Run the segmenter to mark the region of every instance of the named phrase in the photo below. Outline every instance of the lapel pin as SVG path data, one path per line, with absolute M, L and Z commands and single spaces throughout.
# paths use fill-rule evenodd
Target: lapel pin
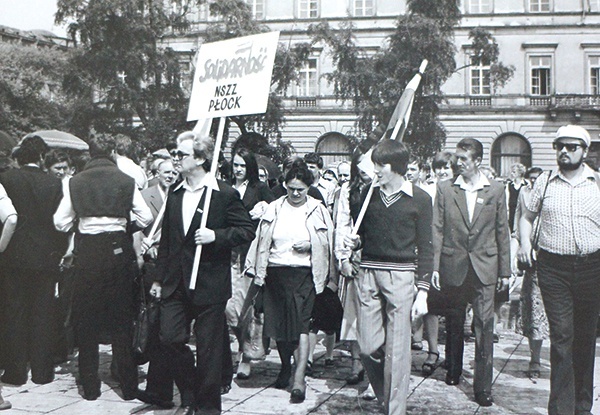
M 201 214 L 203 213 L 203 210 L 200 208 L 199 207 L 196 211 Z
M 481 198 L 477 198 L 477 201 L 475 201 L 479 204 L 483 204 L 484 202 L 485 201 Z

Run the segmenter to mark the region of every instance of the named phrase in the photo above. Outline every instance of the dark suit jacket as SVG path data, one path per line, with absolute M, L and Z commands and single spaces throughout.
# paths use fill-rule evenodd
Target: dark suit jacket
M 18 223 L 17 228 L 7 249 L 1 256 L 4 266 L 9 266 L 33 269 L 46 269 L 50 266 L 57 266 L 66 250 L 67 244 L 67 235 L 54 229 L 53 216 L 62 198 L 62 182 L 53 175 L 47 174 L 37 167 L 25 166 L 19 169 L 8 170 L 1 175 L 0 179 L 18 214 Z
M 254 183 L 249 183 L 243 196 L 242 201 L 248 212 L 252 210 L 258 202 L 263 201 L 270 203 L 276 199 L 273 193 L 269 187 L 265 183 L 261 182 Z
M 219 180 L 219 191 L 213 191 L 206 228 L 215 230 L 215 242 L 203 246 L 201 259 L 195 292 L 189 291 L 194 256 L 196 247 L 194 235 L 200 224 L 206 193 L 202 197 L 188 232 L 184 234 L 182 218 L 182 200 L 185 189 L 173 186 L 167 202 L 158 256 L 158 277 L 162 285 L 162 297 L 167 298 L 173 294 L 182 281 L 188 291 L 189 297 L 198 305 L 216 304 L 227 301 L 231 295 L 231 248 L 251 241 L 255 235 L 254 227 L 237 191 L 227 184 Z
M 505 193 L 503 185 L 495 181 L 478 192 L 476 205 L 472 223 L 469 222 L 465 193 L 452 179 L 438 184 L 434 210 L 433 233 L 434 259 L 434 269 L 440 272 L 441 285 L 460 286 L 465 280 L 470 262 L 483 285 L 495 284 L 498 277 L 510 276 L 509 234 Z

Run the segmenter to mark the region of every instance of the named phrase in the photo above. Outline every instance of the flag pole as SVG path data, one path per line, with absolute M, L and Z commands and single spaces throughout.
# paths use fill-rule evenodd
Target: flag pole
M 414 94 L 420 83 L 423 74 L 429 61 L 423 59 L 418 72 L 407 85 L 392 115 L 391 122 L 397 117 L 390 139 L 402 141 L 408 124 L 414 100 Z M 358 216 L 352 230 L 352 235 L 356 235 L 362 223 L 370 200 L 378 180 L 376 175 L 372 180 Z M 370 158 L 371 150 L 364 155 Z M 384 135 L 380 141 L 385 138 L 385 132 Z M 387 133 L 390 126 L 388 125 Z
M 216 139 L 210 173 L 211 178 L 215 178 L 218 166 L 218 160 L 226 122 L 226 117 L 220 117 L 218 131 Z M 194 290 L 196 286 L 199 267 L 202 250 L 202 245 L 196 245 L 195 253 L 189 289 Z M 205 228 L 208 219 L 210 203 L 212 195 L 212 188 L 207 185 L 205 198 L 201 220 L 200 229 Z

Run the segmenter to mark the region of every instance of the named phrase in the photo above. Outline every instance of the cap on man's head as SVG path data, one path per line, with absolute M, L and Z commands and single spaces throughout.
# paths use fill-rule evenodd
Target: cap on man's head
M 573 138 L 578 139 L 583 141 L 585 145 L 589 148 L 591 143 L 591 139 L 590 135 L 588 131 L 582 127 L 574 125 L 567 125 L 559 128 L 556 134 L 556 137 L 554 141 L 556 141 L 562 138 Z

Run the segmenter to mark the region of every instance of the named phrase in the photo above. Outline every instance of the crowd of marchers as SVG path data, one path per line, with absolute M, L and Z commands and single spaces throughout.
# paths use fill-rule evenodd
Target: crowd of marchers
M 529 340 L 530 355 L 527 376 L 540 377 L 542 341 L 549 340 L 551 369 L 548 414 L 591 415 L 596 335 L 600 302 L 600 177 L 585 159 L 592 141 L 585 128 L 568 124 L 557 131 L 553 144 L 557 167 L 548 171 L 515 163 L 507 180 L 498 178 L 492 168 L 482 165 L 484 150 L 480 141 L 465 137 L 453 148 L 438 153 L 428 164 L 415 158 L 404 143 L 388 139 L 360 142 L 349 160 L 325 167 L 318 153 L 285 159 L 278 178 L 247 149 L 237 148 L 227 162 L 215 152 L 212 138 L 185 131 L 144 169 L 128 157 L 132 142 L 126 137 L 98 134 L 89 139 L 89 154 L 72 159 L 67 152 L 49 148 L 41 136 L 27 135 L 11 153 L 12 163 L 3 163 L 0 175 L 0 293 L 0 364 L 2 384 L 52 383 L 56 365 L 77 353 L 78 380 L 84 400 L 95 400 L 100 396 L 99 343 L 112 345 L 111 375 L 119 382 L 122 398 L 173 408 L 175 386 L 182 401 L 177 413 L 188 415 L 221 414 L 221 395 L 228 393 L 235 376 L 239 383 L 252 377 L 252 369 L 275 344 L 282 364 L 272 387 L 289 390 L 291 404 L 304 402 L 307 392 L 305 377 L 312 374 L 317 333 L 324 332 L 325 366 L 335 367 L 334 348 L 344 342 L 353 358 L 347 384 L 369 383 L 362 397 L 379 401 L 387 415 L 405 415 L 411 369 L 411 350 L 428 349 L 421 371 L 427 377 L 440 367 L 446 370 L 445 384 L 453 386 L 461 384 L 465 336 L 475 337 L 473 397 L 480 406 L 492 406 L 493 355 L 499 309 L 516 283 L 521 285 L 517 330 Z M 140 351 L 134 347 L 134 325 L 141 300 L 151 302 L 157 311 L 149 329 L 143 357 L 149 364 L 145 390 L 139 388 Z M 443 357 L 438 346 L 439 323 L 442 316 L 446 331 Z M 0 410 L 12 407 L 0 397 Z

